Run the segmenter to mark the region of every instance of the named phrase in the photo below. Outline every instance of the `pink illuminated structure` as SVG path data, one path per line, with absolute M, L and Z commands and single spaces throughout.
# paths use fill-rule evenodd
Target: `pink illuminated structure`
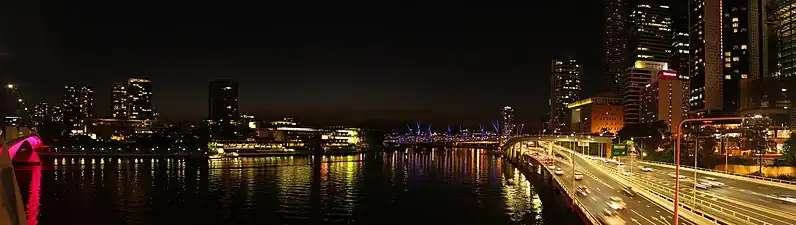
M 10 158 L 13 162 L 32 163 L 40 163 L 40 159 L 36 151 L 44 146 L 41 140 L 38 136 L 32 135 L 19 139 L 14 143 L 10 144 L 9 151 Z M 25 158 L 16 158 L 16 156 L 23 144 L 29 143 L 32 149 L 31 150 L 29 157 Z

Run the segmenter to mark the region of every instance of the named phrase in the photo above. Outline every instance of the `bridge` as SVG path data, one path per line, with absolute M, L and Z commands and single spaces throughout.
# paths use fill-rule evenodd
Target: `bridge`
M 0 137 L 2 145 L 0 149 L 0 225 L 27 225 L 26 213 L 15 176 L 13 163 L 41 163 L 37 151 L 43 146 L 40 137 L 35 134 L 29 134 L 6 141 L 6 137 Z
M 574 209 L 583 212 L 585 222 L 592 224 L 610 224 L 609 220 L 618 217 L 630 224 L 674 224 L 674 166 L 670 164 L 637 160 L 630 157 L 618 161 L 589 154 L 567 146 L 583 145 L 577 142 L 604 143 L 608 139 L 553 137 L 543 137 L 521 137 L 510 139 L 501 147 L 506 157 L 515 162 L 533 166 L 535 170 L 543 171 L 553 177 L 568 199 Z M 751 176 L 746 176 L 690 167 L 685 167 L 681 173 L 681 185 L 678 196 L 679 224 L 796 224 L 796 199 L 781 194 L 796 193 L 796 182 L 792 182 Z M 616 217 L 606 216 L 602 213 L 613 197 L 623 199 L 627 208 L 617 210 Z M 580 195 L 576 186 L 585 185 L 590 192 L 587 196 Z M 583 179 L 575 180 L 574 171 L 581 172 Z M 627 187 L 632 188 L 633 195 L 621 193 Z M 561 170 L 562 175 L 554 175 L 553 166 Z M 534 143 L 533 148 L 529 147 L 528 143 Z M 712 183 L 711 188 L 704 185 Z

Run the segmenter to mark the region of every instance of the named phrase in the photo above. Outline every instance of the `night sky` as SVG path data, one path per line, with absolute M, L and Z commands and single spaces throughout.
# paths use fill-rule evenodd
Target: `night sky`
M 192 2 L 96 1 L 16 1 L 3 12 L 11 21 L 5 43 L 4 79 L 19 85 L 24 96 L 31 102 L 41 101 L 60 102 L 64 84 L 87 85 L 95 88 L 95 115 L 109 116 L 109 92 L 113 83 L 126 81 L 129 76 L 153 79 L 155 109 L 168 119 L 204 119 L 207 115 L 208 83 L 216 78 L 232 78 L 240 81 L 240 106 L 242 111 L 268 120 L 288 115 L 310 123 L 354 123 L 373 120 L 402 121 L 418 120 L 442 128 L 448 123 L 474 126 L 498 119 L 500 110 L 505 105 L 514 106 L 519 122 L 526 123 L 526 131 L 538 125 L 539 118 L 546 112 L 551 58 L 570 54 L 583 62 L 585 70 L 583 77 L 584 97 L 604 89 L 600 62 L 602 43 L 602 1 L 526 1 L 516 6 L 493 1 L 451 2 L 409 4 L 403 1 L 377 1 L 342 4 L 337 1 L 319 6 L 319 1 L 292 1 L 296 5 L 273 5 L 272 1 L 264 1 L 258 5 L 228 5 L 219 1 L 209 4 Z

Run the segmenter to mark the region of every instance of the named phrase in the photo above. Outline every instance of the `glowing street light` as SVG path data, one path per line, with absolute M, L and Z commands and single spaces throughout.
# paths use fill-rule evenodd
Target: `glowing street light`
M 12 84 L 8 84 L 7 87 L 9 89 L 13 89 L 15 86 Z

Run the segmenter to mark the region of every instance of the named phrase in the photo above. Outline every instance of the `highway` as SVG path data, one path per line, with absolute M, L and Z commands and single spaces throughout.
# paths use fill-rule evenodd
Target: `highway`
M 725 187 L 714 187 L 706 190 L 698 189 L 694 194 L 693 171 L 687 171 L 681 170 L 681 174 L 687 177 L 681 180 L 680 191 L 680 202 L 689 207 L 694 207 L 694 197 L 697 202 L 697 208 L 703 212 L 718 218 L 723 222 L 735 224 L 796 224 L 796 204 L 786 203 L 770 198 L 769 195 L 795 193 L 794 189 L 784 188 L 759 182 L 719 177 L 713 177 L 718 181 L 724 183 Z M 640 163 L 634 163 L 633 173 L 629 176 L 622 173 L 631 169 L 630 163 L 626 162 L 625 166 L 620 168 L 616 164 L 611 162 L 605 163 L 599 159 L 589 160 L 582 157 L 574 157 L 577 164 L 590 164 L 599 167 L 602 172 L 597 172 L 593 174 L 600 174 L 617 179 L 626 179 L 653 190 L 662 195 L 673 198 L 674 182 L 674 169 L 654 164 Z M 648 166 L 653 170 L 649 172 L 641 171 L 640 165 Z M 702 179 L 709 176 L 704 173 L 698 173 L 698 179 Z M 565 147 L 554 145 L 558 150 L 571 151 Z
M 574 180 L 576 187 L 581 185 L 586 186 L 590 193 L 588 196 L 573 196 L 579 199 L 595 217 L 600 218 L 603 210 L 608 207 L 607 203 L 610 197 L 620 197 L 627 205 L 626 209 L 616 210 L 620 217 L 628 224 L 640 224 L 661 225 L 672 224 L 673 214 L 671 210 L 653 202 L 639 195 L 632 197 L 622 193 L 623 186 L 605 174 L 587 169 L 583 169 L 577 162 L 575 170 L 580 171 L 584 175 L 582 180 Z M 559 177 L 562 185 L 572 190 L 573 175 L 571 163 L 561 158 L 557 158 L 555 165 L 564 171 L 564 175 L 554 175 Z M 692 225 L 697 224 L 681 217 L 681 224 Z

